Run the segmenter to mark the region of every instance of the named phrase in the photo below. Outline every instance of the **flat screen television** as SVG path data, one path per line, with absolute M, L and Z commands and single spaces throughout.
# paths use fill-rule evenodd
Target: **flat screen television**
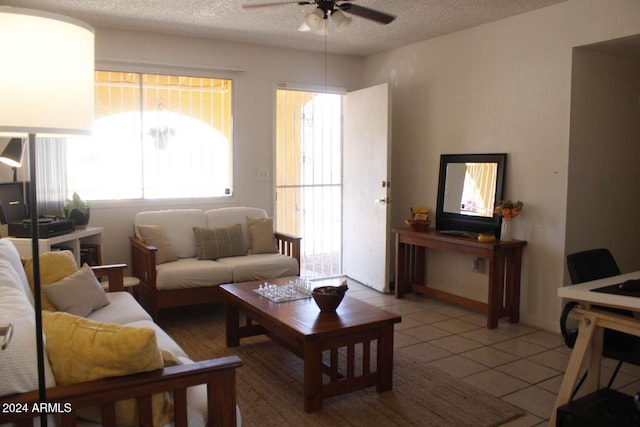
M 480 233 L 490 233 L 500 238 L 501 217 L 493 214 L 494 208 L 502 199 L 507 155 L 503 153 L 494 153 L 490 154 L 441 154 L 439 174 L 437 207 L 436 212 L 436 229 L 440 231 L 460 231 Z

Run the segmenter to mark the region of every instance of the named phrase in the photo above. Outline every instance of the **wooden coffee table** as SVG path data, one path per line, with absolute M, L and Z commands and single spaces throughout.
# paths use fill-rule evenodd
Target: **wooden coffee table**
M 304 409 L 308 412 L 322 409 L 323 399 L 376 385 L 378 393 L 392 389 L 393 357 L 393 324 L 401 322 L 401 317 L 349 297 L 348 293 L 335 313 L 321 313 L 312 298 L 276 303 L 253 292 L 263 281 L 220 285 L 226 300 L 226 345 L 231 347 L 240 345 L 240 338 L 264 334 L 304 360 Z M 268 280 L 272 283 L 284 284 L 295 277 Z M 356 358 L 356 347 L 362 348 L 362 358 Z M 246 323 L 240 324 L 240 312 L 246 316 Z M 342 348 L 346 355 L 346 361 L 337 353 Z M 372 366 L 372 353 L 376 364 Z M 323 352 L 327 357 L 323 364 Z

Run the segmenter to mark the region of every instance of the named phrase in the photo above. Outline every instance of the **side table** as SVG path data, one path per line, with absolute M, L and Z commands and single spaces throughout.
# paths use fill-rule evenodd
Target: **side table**
M 403 298 L 406 292 L 413 291 L 460 304 L 487 313 L 487 328 L 497 328 L 499 318 L 508 316 L 510 322 L 515 323 L 519 320 L 521 261 L 522 251 L 527 242 L 519 240 L 488 242 L 480 242 L 476 239 L 446 235 L 431 229 L 425 232 L 418 232 L 408 229 L 393 229 L 396 236 L 396 298 Z M 460 253 L 488 259 L 489 268 L 488 279 L 488 304 L 461 296 L 427 287 L 426 281 L 426 248 Z

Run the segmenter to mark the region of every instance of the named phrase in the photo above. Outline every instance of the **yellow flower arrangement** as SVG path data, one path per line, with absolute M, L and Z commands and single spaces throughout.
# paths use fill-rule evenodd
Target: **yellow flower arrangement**
M 521 201 L 514 202 L 510 200 L 502 201 L 494 208 L 494 214 L 500 215 L 507 221 L 518 216 L 523 208 L 524 203 Z

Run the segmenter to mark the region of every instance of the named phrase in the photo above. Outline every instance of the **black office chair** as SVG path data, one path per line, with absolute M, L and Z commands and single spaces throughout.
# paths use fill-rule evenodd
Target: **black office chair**
M 621 273 L 615 260 L 608 249 L 600 248 L 567 255 L 567 264 L 572 284 L 576 284 L 618 275 Z M 603 356 L 619 361 L 606 387 L 610 388 L 623 362 L 627 362 L 636 365 L 640 365 L 640 338 L 616 330 L 604 329 Z M 569 325 L 569 312 L 579 304 L 573 300 L 564 305 L 560 320 L 561 331 L 565 342 L 569 348 L 573 348 L 578 334 L 578 328 Z M 592 307 L 625 316 L 633 317 L 633 313 L 628 310 L 599 306 Z M 572 399 L 586 377 L 586 371 L 571 395 Z

